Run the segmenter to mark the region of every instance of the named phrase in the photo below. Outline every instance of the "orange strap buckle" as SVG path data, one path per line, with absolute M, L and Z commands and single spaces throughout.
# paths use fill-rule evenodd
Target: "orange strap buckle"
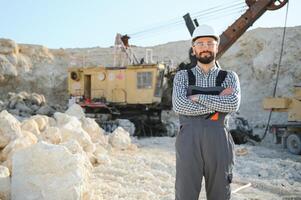
M 217 121 L 219 118 L 219 113 L 218 112 L 214 113 L 214 115 L 209 119 L 213 121 Z

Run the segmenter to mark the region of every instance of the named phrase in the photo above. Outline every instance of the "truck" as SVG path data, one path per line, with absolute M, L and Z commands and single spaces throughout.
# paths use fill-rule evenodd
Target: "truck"
M 289 152 L 293 154 L 300 155 L 301 153 L 301 85 L 294 85 L 293 93 L 293 97 L 266 97 L 263 102 L 263 109 L 270 110 L 274 112 L 283 112 L 287 113 L 287 121 L 284 123 L 279 123 L 271 124 L 269 128 L 270 132 L 274 135 L 274 142 L 277 144 L 282 144 L 283 148 L 287 148 Z

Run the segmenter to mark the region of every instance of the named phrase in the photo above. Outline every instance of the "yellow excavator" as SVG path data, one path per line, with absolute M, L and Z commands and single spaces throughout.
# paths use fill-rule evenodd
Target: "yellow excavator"
M 171 103 L 172 83 L 176 70 L 172 70 L 168 64 L 164 63 L 153 63 L 151 59 L 143 60 L 138 61 L 132 51 L 128 42 L 129 36 L 117 34 L 115 42 L 114 66 L 110 67 L 106 66 L 93 66 L 73 67 L 68 69 L 68 93 L 71 99 L 82 106 L 88 114 L 96 119 L 104 129 L 111 132 L 110 128 L 116 123 L 116 118 L 124 118 L 128 119 L 134 123 L 136 127 L 135 135 L 139 136 L 148 135 L 165 135 L 174 136 L 177 131 L 176 125 L 171 122 L 163 123 L 161 116 L 162 110 L 171 110 Z M 220 35 L 220 43 L 217 58 L 221 57 L 226 50 L 262 15 L 268 10 L 276 10 L 284 6 L 289 0 L 245 0 L 249 8 L 239 18 Z M 196 28 L 188 14 L 184 18 L 189 31 L 191 32 Z M 190 66 L 194 64 L 195 60 L 192 56 Z

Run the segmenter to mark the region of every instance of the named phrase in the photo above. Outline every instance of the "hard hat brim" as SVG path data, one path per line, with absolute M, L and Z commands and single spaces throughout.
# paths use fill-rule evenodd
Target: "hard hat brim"
M 214 38 L 218 43 L 219 41 L 219 37 L 211 35 L 203 35 L 205 36 L 200 36 L 193 38 L 192 37 L 192 42 L 196 41 L 197 39 L 205 37 L 209 37 Z

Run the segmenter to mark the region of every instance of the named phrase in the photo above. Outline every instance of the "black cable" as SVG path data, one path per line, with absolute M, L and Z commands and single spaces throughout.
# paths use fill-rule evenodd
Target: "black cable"
M 218 8 L 223 7 L 225 6 L 225 2 L 224 3 L 217 6 L 202 10 L 191 14 L 193 17 L 193 15 L 197 15 L 198 13 L 202 13 L 210 11 Z M 245 3 L 244 1 L 231 1 L 233 2 L 229 2 L 228 5 L 226 5 L 227 6 L 231 4 L 232 4 L 232 6 L 238 3 L 239 2 L 239 4 L 245 4 Z
M 237 4 L 229 5 L 228 6 L 212 11 L 214 12 L 210 11 L 212 12 L 207 12 L 207 10 L 198 15 L 197 15 L 192 18 L 197 18 L 201 16 L 206 16 L 206 15 L 222 11 L 226 10 L 230 8 L 231 9 L 232 7 L 232 9 L 239 6 L 247 6 L 243 3 L 235 3 Z
M 245 11 L 246 6 L 241 6 L 243 7 L 240 7 L 226 11 L 225 13 L 225 11 L 221 13 L 218 14 L 220 15 L 211 15 L 203 17 L 196 18 L 199 20 L 204 20 L 208 21 L 221 18 L 227 16 L 229 16 L 235 14 L 239 14 L 243 11 Z
M 162 34 L 162 29 L 171 30 L 171 28 L 174 28 L 179 25 L 182 25 L 186 22 L 182 21 L 180 23 L 174 24 L 171 26 L 169 26 L 161 27 L 161 29 L 155 30 L 148 32 L 143 35 L 141 35 L 133 37 L 136 41 L 138 38 L 138 40 L 150 37 L 152 35 L 156 34 L 156 32 L 160 31 L 160 34 Z M 242 7 L 240 8 L 236 8 L 236 10 L 228 10 L 231 11 L 235 11 L 230 13 L 226 12 L 222 13 L 218 13 L 221 15 L 213 16 L 215 15 L 208 16 L 201 18 L 197 18 L 200 19 L 208 21 L 218 19 L 226 16 L 230 16 L 236 14 L 242 14 L 240 13 L 246 9 L 241 9 Z
M 245 3 L 236 3 L 235 1 L 235 4 L 229 5 L 223 8 L 217 9 L 217 10 L 214 8 L 218 8 L 222 6 L 224 5 L 221 5 L 217 6 L 204 10 L 196 12 L 198 13 L 191 14 L 194 15 L 201 12 L 203 13 L 195 16 L 198 17 L 207 14 L 211 14 L 217 12 L 228 9 L 228 8 L 232 8 L 236 6 L 244 4 Z M 149 32 L 153 30 L 159 29 L 163 27 L 169 26 L 180 23 L 183 23 L 183 21 L 181 18 L 180 20 L 166 24 L 164 24 L 150 28 L 140 31 L 135 33 L 129 34 L 128 35 L 133 38 L 136 35 L 143 34 L 141 33 Z M 207 11 L 210 10 L 212 11 Z
M 200 19 L 208 21 L 220 18 L 225 16 L 229 16 L 235 14 L 239 14 L 243 11 L 245 11 L 246 6 L 240 6 L 242 7 L 232 8 L 226 11 L 217 13 L 217 14 L 205 16 L 202 18 L 198 18 L 196 19 Z M 161 31 L 163 29 L 169 29 L 170 27 L 174 27 L 179 25 L 183 25 L 185 23 L 182 19 L 182 21 L 177 22 L 167 25 L 162 26 L 152 30 L 147 31 L 143 34 L 139 34 L 138 36 L 131 36 L 130 34 L 131 37 L 136 39 L 137 38 L 146 37 L 144 36 L 149 34 L 149 33 Z
M 287 18 L 288 14 L 289 2 L 288 0 L 287 4 L 285 20 L 285 24 L 283 30 L 282 41 L 280 53 L 280 56 L 277 68 L 276 76 L 276 80 L 275 85 L 273 91 L 273 97 L 275 97 L 278 83 L 280 68 L 281 63 L 283 54 L 284 44 L 284 43 L 286 32 Z M 271 108 L 269 115 L 265 131 L 261 139 L 259 140 L 261 141 L 266 137 L 267 131 L 268 131 L 271 118 L 273 110 Z

